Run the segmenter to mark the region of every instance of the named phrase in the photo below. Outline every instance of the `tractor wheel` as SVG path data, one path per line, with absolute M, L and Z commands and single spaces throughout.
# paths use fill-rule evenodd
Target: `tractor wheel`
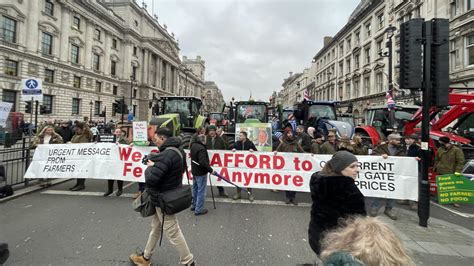
M 189 147 L 193 133 L 187 132 L 183 132 L 179 135 L 182 143 L 181 146 L 181 148 L 185 149 L 189 149 Z

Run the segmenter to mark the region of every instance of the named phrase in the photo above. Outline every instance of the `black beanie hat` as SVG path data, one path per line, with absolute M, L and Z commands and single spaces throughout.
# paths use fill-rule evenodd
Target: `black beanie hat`
M 327 162 L 335 172 L 339 173 L 351 164 L 358 161 L 356 157 L 351 153 L 347 151 L 339 151 L 334 154 L 332 158 Z
M 445 143 L 450 143 L 450 141 L 449 137 L 443 136 L 439 138 L 439 141 Z

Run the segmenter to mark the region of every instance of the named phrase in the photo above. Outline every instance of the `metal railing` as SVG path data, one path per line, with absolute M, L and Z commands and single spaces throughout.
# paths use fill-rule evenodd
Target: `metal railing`
M 24 180 L 24 175 L 32 158 L 33 154 L 33 150 L 30 149 L 28 138 L 24 137 L 13 145 L 7 148 L 0 146 L 0 161 L 5 169 L 6 184 L 13 186 L 23 184 L 27 186 L 29 180 Z

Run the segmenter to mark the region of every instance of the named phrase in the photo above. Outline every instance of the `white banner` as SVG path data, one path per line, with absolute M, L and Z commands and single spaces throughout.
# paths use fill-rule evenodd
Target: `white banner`
M 33 160 L 25 175 L 25 178 L 81 178 L 112 179 L 144 182 L 143 174 L 146 168 L 141 162 L 143 157 L 151 151 L 157 152 L 157 147 L 131 147 L 126 145 L 107 143 L 89 143 L 85 144 L 69 144 L 39 145 L 34 154 Z M 320 171 L 331 155 L 320 155 L 289 153 L 253 152 L 209 151 L 209 155 L 213 169 L 236 184 L 245 187 L 306 192 L 310 191 L 309 186 L 311 175 L 315 172 Z M 418 162 L 412 157 L 391 157 L 384 159 L 380 156 L 358 156 L 361 170 L 356 181 L 357 186 L 365 196 L 374 197 L 417 200 L 418 196 Z M 231 186 L 213 175 L 212 182 L 214 186 Z M 188 154 L 188 167 L 192 166 Z M 188 183 L 184 176 L 183 183 Z
M 0 126 L 6 127 L 6 123 L 8 118 L 8 116 L 12 107 L 13 103 L 5 102 L 0 102 Z

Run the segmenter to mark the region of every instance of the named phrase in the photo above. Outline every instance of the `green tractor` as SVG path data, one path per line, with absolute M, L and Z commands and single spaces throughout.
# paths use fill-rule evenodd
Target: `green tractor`
M 202 100 L 196 97 L 180 96 L 166 96 L 160 98 L 159 102 L 158 113 L 161 115 L 154 117 L 150 120 L 149 125 L 153 130 L 166 127 L 172 131 L 173 135 L 180 138 L 182 142 L 182 148 L 188 148 L 193 134 L 195 133 L 198 128 L 207 126 L 208 122 L 207 117 L 200 115 L 200 109 L 202 106 Z

